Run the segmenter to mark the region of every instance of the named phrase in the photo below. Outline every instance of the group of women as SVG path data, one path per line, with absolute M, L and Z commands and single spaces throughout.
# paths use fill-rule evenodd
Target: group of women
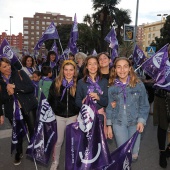
M 66 126 L 76 121 L 77 116 L 82 105 L 87 95 L 88 95 L 92 98 L 100 116 L 100 120 L 102 121 L 106 138 L 113 138 L 114 135 L 118 147 L 125 142 L 138 130 L 139 134 L 133 150 L 133 161 L 137 160 L 140 146 L 140 133 L 143 132 L 149 112 L 149 103 L 144 85 L 136 75 L 133 69 L 131 62 L 125 57 L 117 57 L 112 67 L 110 69 L 110 63 L 111 61 L 108 53 L 101 53 L 96 56 L 87 56 L 82 66 L 83 68 L 83 76 L 78 80 L 77 64 L 72 60 L 64 60 L 60 68 L 59 74 L 53 81 L 50 87 L 48 98 L 48 101 L 51 106 L 53 111 L 56 114 L 58 139 L 53 152 L 53 161 L 51 166 L 51 170 L 56 170 L 59 164 L 60 152 L 64 137 Z M 14 110 L 9 109 L 9 105 L 13 106 L 13 103 L 17 103 L 21 111 L 28 126 L 31 139 L 34 126 L 35 115 L 35 111 L 37 107 L 37 101 L 34 95 L 34 88 L 30 78 L 28 76 L 24 71 L 18 71 L 12 68 L 8 60 L 3 57 L 0 61 L 0 67 L 1 77 L 0 81 L 1 99 L 3 102 L 5 109 L 5 113 L 13 123 L 12 120 Z M 21 144 L 17 151 L 14 163 L 15 165 L 19 164 L 22 156 Z M 0 116 L 0 123 L 3 123 L 3 116 Z

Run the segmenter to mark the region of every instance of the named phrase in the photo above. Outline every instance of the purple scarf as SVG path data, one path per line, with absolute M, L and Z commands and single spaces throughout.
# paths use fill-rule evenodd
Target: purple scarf
M 53 80 L 48 77 L 43 76 L 42 79 L 42 87 L 44 83 L 44 81 L 51 81 Z
M 87 80 L 86 82 L 90 83 L 90 87 L 89 85 L 87 93 L 88 94 L 92 92 L 94 92 L 95 88 L 101 96 L 103 94 L 103 92 L 98 84 L 99 78 L 100 77 L 97 77 L 95 82 L 93 82 L 91 78 L 90 78 L 88 75 Z
M 38 87 L 39 81 L 36 81 L 32 80 L 32 81 L 34 85 L 35 92 L 35 96 L 38 97 Z
M 53 67 L 57 64 L 55 62 L 51 62 L 50 60 L 50 67 L 53 68 L 55 68 Z
M 64 78 L 63 77 L 62 84 L 64 87 L 65 87 L 63 91 L 62 96 L 60 101 L 62 101 L 63 98 L 66 91 L 66 89 L 67 89 L 73 86 L 74 85 L 73 78 L 68 84 L 68 81 Z
M 32 67 L 26 67 L 30 74 L 33 74 L 33 70 L 34 71 Z
M 126 101 L 126 86 L 129 84 L 130 76 L 128 76 L 127 79 L 126 83 L 124 84 L 118 79 L 116 78 L 114 82 L 115 86 L 120 87 L 122 90 L 118 93 L 123 93 L 124 99 L 124 107 L 125 109 Z

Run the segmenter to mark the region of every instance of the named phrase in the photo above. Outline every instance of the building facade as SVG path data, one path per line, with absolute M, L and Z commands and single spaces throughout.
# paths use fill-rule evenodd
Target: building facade
M 17 35 L 12 34 L 11 36 L 6 34 L 6 32 L 2 32 L 2 34 L 0 36 L 0 45 L 4 39 L 5 37 L 6 39 L 12 48 L 16 49 L 18 53 L 19 52 L 22 51 L 23 45 L 23 37 L 22 33 L 20 33 Z
M 24 36 L 23 41 L 23 48 L 29 51 L 29 52 L 33 53 L 34 49 L 35 46 L 38 41 L 42 36 L 44 32 L 48 27 L 51 24 L 52 20 L 57 27 L 57 25 L 66 24 L 71 24 L 73 23 L 72 18 L 64 15 L 60 15 L 59 13 L 55 13 L 48 12 L 44 13 L 35 13 L 35 16 L 34 14 L 33 18 L 24 17 L 23 20 L 23 32 Z M 40 53 L 45 52 L 45 46 L 43 45 L 39 51 Z

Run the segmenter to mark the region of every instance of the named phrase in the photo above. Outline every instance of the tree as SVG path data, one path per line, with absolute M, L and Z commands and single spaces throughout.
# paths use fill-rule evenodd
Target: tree
M 163 27 L 161 28 L 160 33 L 160 38 L 156 37 L 155 38 L 155 42 L 153 42 L 149 45 L 154 46 L 155 46 L 157 51 L 162 48 L 162 47 L 168 43 L 170 44 L 170 16 L 169 14 L 166 18 L 166 20 Z
M 119 52 L 118 50 L 119 56 L 120 57 L 127 57 L 128 58 L 132 53 L 133 55 L 134 42 L 128 41 L 123 41 L 121 45 L 119 47 Z

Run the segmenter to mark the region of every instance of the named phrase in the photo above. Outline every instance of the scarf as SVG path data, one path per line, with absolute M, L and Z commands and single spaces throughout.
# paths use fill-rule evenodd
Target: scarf
M 91 78 L 90 78 L 88 75 L 87 80 L 86 82 L 90 83 L 90 87 L 89 85 L 87 93 L 88 94 L 92 92 L 94 92 L 95 88 L 101 96 L 103 94 L 103 92 L 98 84 L 99 78 L 100 77 L 97 77 L 95 82 L 93 82 Z
M 42 79 L 42 87 L 44 83 L 44 81 L 51 81 L 53 80 L 48 77 L 43 76 Z
M 32 67 L 26 67 L 30 74 L 33 74 L 33 70 L 34 71 Z
M 67 89 L 73 86 L 74 85 L 73 78 L 68 84 L 68 81 L 64 78 L 63 77 L 62 84 L 64 87 L 65 87 L 62 93 L 62 96 L 60 101 L 62 101 L 63 98 L 66 91 L 66 89 Z
M 130 77 L 129 75 L 125 84 L 124 84 L 118 79 L 116 78 L 114 82 L 115 86 L 122 88 L 120 89 L 122 90 L 118 93 L 123 93 L 124 99 L 124 109 L 126 105 L 126 94 L 127 96 L 126 91 L 126 87 L 129 83 Z
M 35 96 L 38 97 L 38 87 L 39 81 L 36 81 L 32 80 L 33 83 L 35 88 L 34 87 L 35 91 Z
M 56 63 L 55 62 L 51 62 L 50 60 L 50 67 L 53 68 L 55 67 Z

